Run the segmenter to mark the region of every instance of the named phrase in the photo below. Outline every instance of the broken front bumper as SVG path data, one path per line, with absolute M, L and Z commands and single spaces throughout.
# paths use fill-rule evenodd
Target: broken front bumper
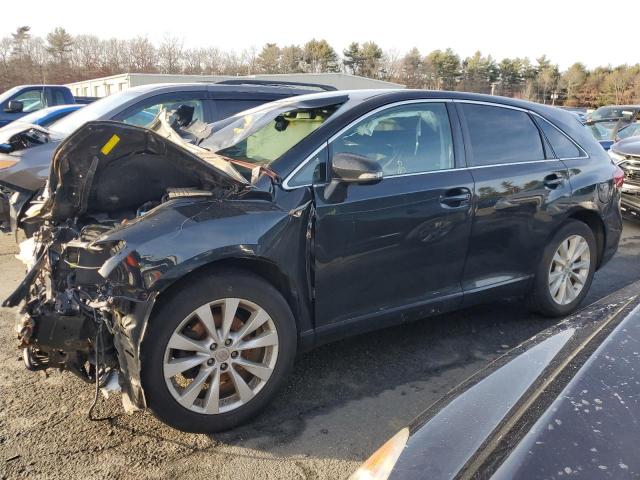
M 68 264 L 67 252 L 58 250 L 59 240 L 55 237 L 45 245 L 35 243 L 33 238 L 22 242 L 20 258 L 31 268 L 13 293 L 2 303 L 2 307 L 19 307 L 16 328 L 26 367 L 31 370 L 43 370 L 49 368 L 67 369 L 85 381 L 94 382 L 99 371 L 119 371 L 118 377 L 125 409 L 129 411 L 147 407 L 140 379 L 140 346 L 145 327 L 155 301 L 155 296 L 126 297 L 135 301 L 121 300 L 122 292 L 108 293 L 88 301 L 82 301 L 91 295 L 78 285 L 68 285 L 65 290 L 56 290 L 56 282 L 50 273 L 60 267 L 55 264 L 61 261 Z M 42 276 L 52 279 L 46 293 L 39 287 Z M 66 249 L 79 248 L 72 242 L 68 242 Z M 85 255 L 81 261 L 86 264 L 90 259 Z M 34 291 L 42 292 L 34 295 Z
M 633 183 L 625 184 L 622 191 L 621 200 L 621 209 L 622 213 L 640 219 L 640 185 Z

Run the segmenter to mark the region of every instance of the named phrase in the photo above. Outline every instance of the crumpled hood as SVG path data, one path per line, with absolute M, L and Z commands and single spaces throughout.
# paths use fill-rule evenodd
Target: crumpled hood
M 77 130 L 59 145 L 54 155 L 47 187 L 45 191 L 46 200 L 42 213 L 57 221 L 92 213 L 106 213 L 136 209 L 146 202 L 160 200 L 170 188 L 193 188 L 221 193 L 242 190 L 247 185 L 234 175 L 234 171 L 225 161 L 205 150 L 201 156 L 187 149 L 199 148 L 191 146 L 185 148 L 174 140 L 170 140 L 148 129 L 111 121 L 89 122 Z
M 15 136 L 22 133 L 27 132 L 32 129 L 42 133 L 48 136 L 49 132 L 45 127 L 39 126 L 35 124 L 26 123 L 18 121 L 15 121 L 1 128 L 0 129 L 0 144 L 5 144 L 10 143 L 11 139 Z

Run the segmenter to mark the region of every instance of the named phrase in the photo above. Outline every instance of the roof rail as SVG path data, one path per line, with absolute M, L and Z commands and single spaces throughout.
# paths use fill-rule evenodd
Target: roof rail
M 244 79 L 238 78 L 240 79 L 230 79 L 217 82 L 218 84 L 235 85 L 251 85 L 274 86 L 282 86 L 314 88 L 325 91 L 337 91 L 336 87 L 329 85 L 315 83 L 305 82 L 284 81 L 274 80 Z

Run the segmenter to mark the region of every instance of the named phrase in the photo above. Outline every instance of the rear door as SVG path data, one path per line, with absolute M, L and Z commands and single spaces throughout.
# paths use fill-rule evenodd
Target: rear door
M 465 292 L 479 291 L 500 285 L 525 288 L 529 277 L 533 272 L 549 237 L 562 217 L 571 194 L 568 171 L 564 163 L 556 158 L 545 137 L 538 127 L 532 114 L 524 110 L 500 105 L 461 101 L 456 103 L 462 122 L 468 161 L 476 186 L 475 211 L 468 254 L 462 284 Z
M 399 103 L 378 109 L 336 135 L 328 144 L 328 158 L 338 153 L 348 152 L 365 156 L 380 163 L 384 174 L 383 180 L 376 184 L 341 186 L 328 198 L 325 184 L 316 185 L 315 266 L 316 317 L 319 326 L 375 317 L 384 317 L 393 321 L 423 316 L 439 309 L 439 302 L 460 302 L 460 284 L 471 226 L 471 199 L 474 186 L 470 172 L 459 164 L 462 158 L 461 143 L 452 131 L 448 105 L 446 101 Z

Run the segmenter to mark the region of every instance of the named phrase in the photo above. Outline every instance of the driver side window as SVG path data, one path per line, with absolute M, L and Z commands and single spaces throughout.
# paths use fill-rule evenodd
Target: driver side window
M 149 127 L 163 107 L 167 111 L 175 110 L 182 105 L 190 106 L 194 108 L 193 120 L 204 120 L 203 107 L 203 102 L 197 99 L 181 100 L 174 100 L 169 99 L 161 101 L 143 104 L 126 115 L 121 121 L 128 124 L 143 127 Z
M 388 108 L 366 118 L 341 134 L 331 143 L 331 155 L 334 156 L 339 153 L 350 153 L 364 156 L 379 163 L 385 177 L 406 174 L 428 172 L 454 168 L 453 142 L 448 114 L 445 103 L 432 103 L 415 103 Z
M 23 104 L 23 108 L 22 112 L 27 113 L 39 110 L 45 107 L 44 102 L 42 89 L 31 89 L 33 90 L 28 90 L 21 93 L 12 100 L 21 101 Z

